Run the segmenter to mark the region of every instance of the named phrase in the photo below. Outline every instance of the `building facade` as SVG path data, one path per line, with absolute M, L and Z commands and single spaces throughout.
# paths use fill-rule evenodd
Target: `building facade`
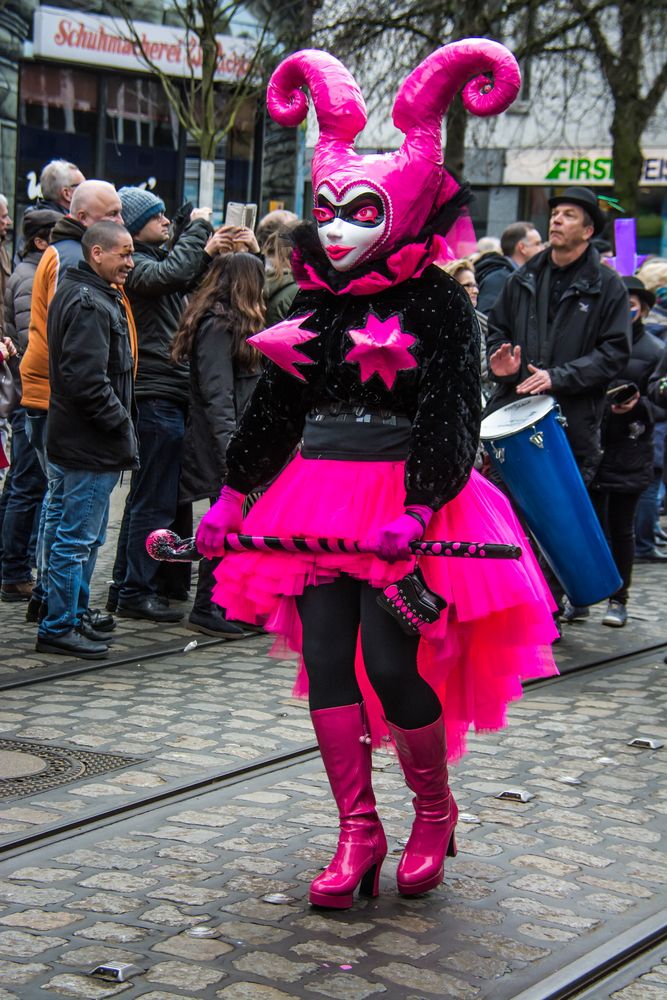
M 166 97 L 158 75 L 150 71 L 132 39 L 136 33 L 150 59 L 180 86 L 186 87 L 198 56 L 182 29 L 161 24 L 162 10 L 142 5 L 130 29 L 121 19 L 62 7 L 37 6 L 23 0 L 15 0 L 0 11 L 0 88 L 5 81 L 5 91 L 0 90 L 0 190 L 7 194 L 16 220 L 39 193 L 37 185 L 41 169 L 50 159 L 61 158 L 75 163 L 86 176 L 106 179 L 117 185 L 142 185 L 160 194 L 170 212 L 186 201 L 199 202 L 199 150 Z M 233 124 L 216 150 L 213 206 L 216 221 L 221 221 L 228 202 L 256 202 L 261 212 L 272 205 L 292 208 L 295 200 L 296 137 L 276 132 L 265 119 L 261 100 L 249 96 L 236 111 Z M 220 55 L 216 99 L 222 117 L 233 87 L 243 75 L 255 44 L 232 34 L 218 40 Z

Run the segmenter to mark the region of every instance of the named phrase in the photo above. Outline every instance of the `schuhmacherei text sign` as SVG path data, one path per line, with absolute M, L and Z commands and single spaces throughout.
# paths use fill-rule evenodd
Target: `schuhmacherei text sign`
M 130 33 L 123 19 L 48 7 L 39 7 L 34 14 L 34 55 L 59 61 L 109 67 L 121 71 L 146 72 L 147 68 L 139 47 L 130 38 Z M 187 37 L 183 29 L 135 21 L 133 25 L 150 60 L 168 75 L 176 77 L 188 77 L 201 75 L 201 50 L 196 37 Z M 245 75 L 254 49 L 253 42 L 229 36 L 218 36 L 219 63 L 216 79 L 222 82 L 234 82 Z

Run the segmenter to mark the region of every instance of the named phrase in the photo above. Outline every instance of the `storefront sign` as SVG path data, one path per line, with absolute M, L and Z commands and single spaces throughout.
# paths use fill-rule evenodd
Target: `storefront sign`
M 197 37 L 187 35 L 184 29 L 135 21 L 133 27 L 142 44 L 138 45 L 124 19 L 40 6 L 34 13 L 33 55 L 65 62 L 109 67 L 117 70 L 146 73 L 149 69 L 141 51 L 160 70 L 172 77 L 201 77 L 202 52 Z M 215 79 L 221 82 L 234 82 L 242 78 L 247 72 L 254 49 L 253 42 L 229 36 L 218 36 L 218 67 Z
M 570 149 L 547 149 L 543 150 L 521 150 L 514 152 L 508 149 L 504 173 L 504 184 L 567 186 L 579 184 L 587 186 L 608 186 L 614 183 L 613 162 L 610 149 L 591 149 L 584 151 L 574 151 Z M 644 186 L 667 186 L 667 149 L 646 149 L 644 153 L 644 159 L 640 184 Z

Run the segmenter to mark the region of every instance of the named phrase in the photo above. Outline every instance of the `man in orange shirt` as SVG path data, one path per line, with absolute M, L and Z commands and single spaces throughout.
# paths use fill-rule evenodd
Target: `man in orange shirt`
M 62 488 L 61 480 L 48 465 L 45 442 L 45 432 L 50 393 L 47 330 L 48 307 L 57 289 L 59 280 L 69 266 L 76 266 L 82 259 L 81 240 L 87 228 L 100 221 L 110 221 L 123 226 L 121 203 L 113 184 L 100 180 L 87 180 L 78 185 L 72 197 L 69 214 L 57 223 L 51 234 L 51 244 L 40 261 L 34 278 L 28 344 L 20 366 L 23 393 L 22 402 L 27 414 L 27 434 L 38 455 L 49 482 L 41 517 L 37 551 L 38 579 L 28 608 L 27 619 L 34 621 L 46 611 L 46 572 L 50 549 L 61 515 L 60 495 Z M 95 628 L 105 630 L 114 628 L 113 617 L 90 613 Z M 125 298 L 133 355 L 136 360 L 136 332 L 129 304 Z

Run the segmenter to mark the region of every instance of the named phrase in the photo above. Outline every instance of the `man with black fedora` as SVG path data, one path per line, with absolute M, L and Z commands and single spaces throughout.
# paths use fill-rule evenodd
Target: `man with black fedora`
M 628 362 L 631 340 L 631 325 L 627 289 L 616 271 L 601 264 L 599 254 L 589 241 L 604 230 L 604 217 L 594 193 L 587 188 L 571 187 L 550 199 L 549 245 L 510 277 L 489 315 L 487 348 L 490 374 L 500 387 L 489 405 L 489 413 L 525 395 L 545 393 L 555 396 L 568 422 L 566 432 L 585 483 L 590 484 L 601 458 L 600 428 L 606 388 Z
M 594 192 L 584 187 L 571 187 L 549 199 L 550 210 L 548 246 L 510 276 L 488 316 L 487 354 L 490 374 L 499 387 L 487 408 L 487 414 L 528 395 L 548 394 L 554 397 L 567 421 L 566 433 L 585 484 L 590 486 L 602 458 L 601 427 L 607 388 L 627 364 L 631 345 L 631 325 L 628 292 L 620 276 L 613 269 L 601 264 L 598 252 L 589 242 L 603 232 L 605 221 Z

